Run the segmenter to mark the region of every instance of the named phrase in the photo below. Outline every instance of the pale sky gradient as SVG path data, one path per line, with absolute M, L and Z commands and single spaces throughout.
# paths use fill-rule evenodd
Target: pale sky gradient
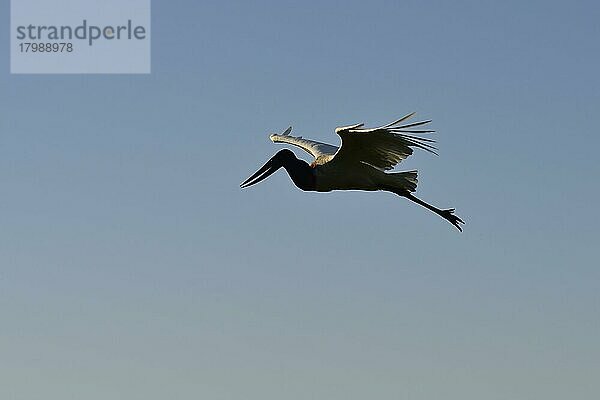
M 153 1 L 151 76 L 9 75 L 8 0 L 0 2 L 0 315 L 0 398 L 13 400 L 120 399 L 304 399 L 587 400 L 600 397 L 599 161 L 600 133 L 600 4 L 596 1 L 522 1 L 283 2 L 205 4 L 197 1 Z M 388 122 L 412 110 L 433 121 L 441 157 L 420 152 L 400 167 L 420 170 L 419 196 L 437 205 L 454 207 L 467 223 L 462 234 L 434 214 L 387 193 L 302 193 L 280 172 L 260 185 L 241 191 L 238 185 L 278 149 L 267 138 L 291 124 L 299 135 L 337 144 L 333 128 L 339 124 Z

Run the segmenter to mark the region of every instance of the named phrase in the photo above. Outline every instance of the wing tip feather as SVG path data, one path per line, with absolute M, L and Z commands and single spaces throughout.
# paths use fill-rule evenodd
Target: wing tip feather
M 289 126 L 287 129 L 280 134 L 273 134 L 269 135 L 269 139 L 273 142 L 275 143 L 278 142 L 278 138 L 281 137 L 290 136 L 290 134 L 292 130 L 292 126 Z

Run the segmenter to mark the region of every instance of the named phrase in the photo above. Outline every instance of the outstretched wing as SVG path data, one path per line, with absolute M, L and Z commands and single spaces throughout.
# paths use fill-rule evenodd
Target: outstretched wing
M 362 128 L 363 124 L 354 125 L 336 128 L 335 132 L 342 138 L 342 145 L 335 155 L 333 160 L 348 162 L 362 162 L 383 170 L 393 169 L 397 164 L 413 153 L 412 147 L 420 148 L 437 155 L 432 144 L 436 140 L 415 136 L 415 134 L 425 134 L 435 132 L 431 130 L 416 130 L 412 128 L 428 124 L 431 120 L 422 121 L 403 125 L 400 124 L 415 114 L 411 113 L 391 123 L 375 128 Z
M 316 159 L 322 156 L 331 156 L 338 151 L 338 147 L 320 142 L 304 139 L 300 136 L 296 137 L 289 135 L 293 127 L 289 127 L 286 131 L 281 134 L 274 134 L 270 135 L 270 139 L 275 143 L 287 143 L 301 148 L 310 154 Z

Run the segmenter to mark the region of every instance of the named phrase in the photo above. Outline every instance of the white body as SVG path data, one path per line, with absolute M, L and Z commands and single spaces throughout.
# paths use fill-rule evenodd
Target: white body
M 387 175 L 383 172 L 363 163 L 355 163 L 348 165 L 338 162 L 334 159 L 326 163 L 314 166 L 316 177 L 316 191 L 325 192 L 335 190 L 360 190 L 371 191 L 378 190 L 384 182 Z

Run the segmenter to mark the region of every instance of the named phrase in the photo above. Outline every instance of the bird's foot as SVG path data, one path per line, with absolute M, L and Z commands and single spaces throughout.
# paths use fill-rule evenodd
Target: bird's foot
M 462 227 L 458 224 L 464 224 L 464 221 L 460 218 L 458 216 L 454 215 L 455 209 L 448 209 L 444 210 L 441 210 L 441 211 L 440 215 L 447 220 L 452 224 L 460 231 L 462 232 Z

